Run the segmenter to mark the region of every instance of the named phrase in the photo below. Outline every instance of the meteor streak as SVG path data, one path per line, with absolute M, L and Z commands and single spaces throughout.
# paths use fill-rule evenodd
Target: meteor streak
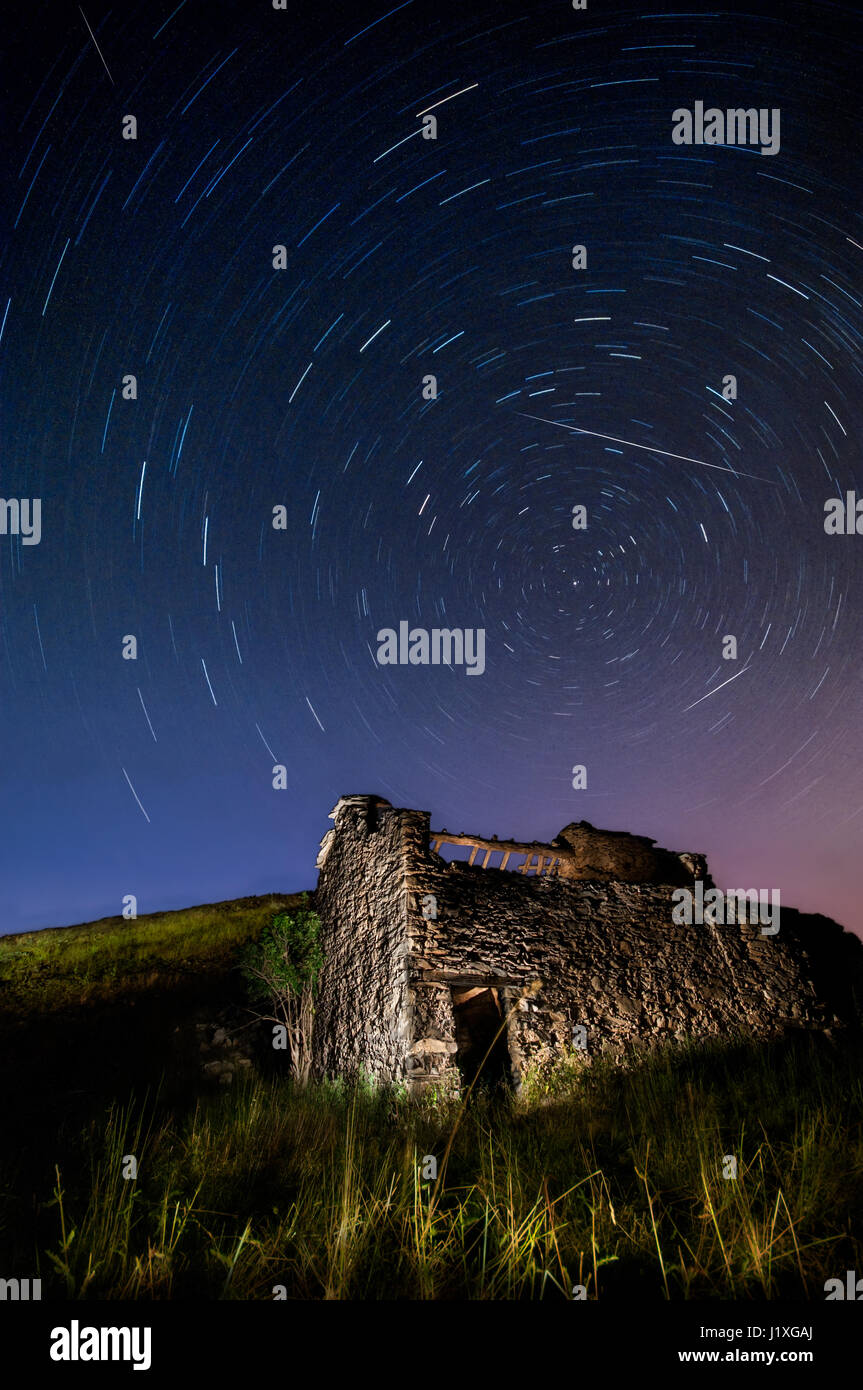
M 516 412 L 523 417 L 564 428 L 574 432 L 641 449 L 668 457 L 694 463 L 706 467 L 733 474 L 738 477 L 744 477 L 759 481 L 763 481 L 775 485 L 775 481 L 745 473 L 735 469 L 721 466 L 674 453 L 652 446 L 639 444 L 612 436 L 569 425 L 559 421 L 550 420 L 520 412 Z

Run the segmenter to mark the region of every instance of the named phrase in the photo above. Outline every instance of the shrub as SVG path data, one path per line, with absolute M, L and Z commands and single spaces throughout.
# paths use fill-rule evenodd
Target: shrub
M 274 1023 L 283 1028 L 293 1077 L 304 1086 L 309 1078 L 312 1060 L 311 1046 L 315 996 L 324 959 L 320 943 L 321 924 L 318 915 L 308 907 L 308 894 L 303 894 L 300 907 L 293 913 L 275 914 L 258 942 L 242 950 L 240 967 L 253 1001 L 268 1001 L 271 1013 L 255 1013 L 258 1018 Z

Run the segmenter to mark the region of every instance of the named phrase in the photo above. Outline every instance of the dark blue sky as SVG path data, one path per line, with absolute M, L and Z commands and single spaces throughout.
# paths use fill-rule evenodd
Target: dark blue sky
M 432 811 L 435 826 L 544 839 L 577 818 L 707 853 L 719 886 L 781 889 L 783 904 L 819 910 L 863 931 L 856 884 L 863 827 L 863 733 L 860 712 L 863 537 L 824 534 L 824 501 L 862 487 L 863 217 L 859 206 L 861 18 L 837 5 L 742 7 L 717 14 L 563 3 L 358 5 L 90 4 L 13 7 L 5 24 L 3 232 L 0 265 L 0 496 L 41 500 L 41 541 L 0 535 L 0 932 L 115 914 L 130 893 L 141 911 L 314 885 L 316 847 L 340 793 L 370 792 Z M 413 626 L 486 630 L 485 669 L 376 665 L 377 632 L 405 620 Z M 704 105 L 781 111 L 781 149 L 674 144 L 672 112 Z M 273 790 L 273 764 L 287 766 L 287 790 Z M 572 789 L 573 765 L 587 766 L 587 789 Z M 124 636 L 137 637 L 138 660 L 123 660 Z M 572 268 L 572 246 L 587 247 L 587 268 Z M 437 118 L 437 139 L 422 137 L 427 109 Z M 738 660 L 723 659 L 724 636 L 736 636 Z M 587 507 L 587 529 L 572 528 L 574 505 Z M 126 374 L 137 377 L 137 400 L 122 399 Z M 127 114 L 137 118 L 137 140 L 121 138 Z M 426 375 L 437 377 L 437 399 L 422 399 Z M 737 399 L 721 396 L 726 375 L 737 377 Z

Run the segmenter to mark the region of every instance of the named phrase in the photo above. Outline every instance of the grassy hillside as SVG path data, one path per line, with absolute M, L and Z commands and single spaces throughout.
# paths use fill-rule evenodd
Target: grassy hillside
M 301 900 L 299 894 L 261 896 L 144 915 L 132 921 L 115 916 L 75 926 L 0 937 L 0 1020 L 50 1014 L 75 1006 L 121 1001 L 125 996 L 170 988 L 185 976 L 214 975 L 230 968 L 235 948 L 256 937 L 275 911 L 289 910 Z

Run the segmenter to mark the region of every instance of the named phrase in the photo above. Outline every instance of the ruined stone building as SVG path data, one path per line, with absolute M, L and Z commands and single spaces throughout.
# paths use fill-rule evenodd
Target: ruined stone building
M 595 829 L 585 821 L 568 825 L 551 843 L 527 843 L 432 831 L 428 812 L 395 808 L 380 796 L 350 795 L 338 800 L 318 856 L 319 880 L 315 896 L 325 957 L 315 1021 L 314 1050 L 318 1074 L 353 1074 L 360 1068 L 382 1080 L 402 1080 L 415 1089 L 432 1083 L 456 1088 L 471 1080 L 487 1052 L 482 1077 L 503 1077 L 518 1087 L 530 1065 L 546 1064 L 575 1050 L 590 1058 L 602 1051 L 689 1037 L 774 1036 L 792 1028 L 837 1029 L 859 1023 L 863 944 L 832 921 L 782 908 L 779 932 L 768 936 L 757 922 L 677 925 L 672 918 L 674 888 L 712 885 L 703 855 L 659 850 L 649 838 Z

